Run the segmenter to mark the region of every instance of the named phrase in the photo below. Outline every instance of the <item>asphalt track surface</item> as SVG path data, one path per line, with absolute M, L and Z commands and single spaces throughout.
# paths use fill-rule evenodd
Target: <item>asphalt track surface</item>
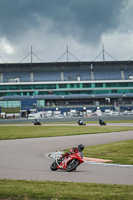
M 114 184 L 118 184 L 133 185 L 133 167 L 128 166 L 114 165 L 92 164 L 84 163 L 78 167 L 76 171 L 72 172 L 68 172 L 60 170 L 54 171 L 50 171 L 50 166 L 53 161 L 52 159 L 48 159 L 45 155 L 50 152 L 52 152 L 75 146 L 82 142 L 85 146 L 89 146 L 114 142 L 128 140 L 133 139 L 133 131 L 125 131 L 121 132 L 98 134 L 83 135 L 73 136 L 55 137 L 39 138 L 27 139 L 5 140 L 0 140 L 0 179 L 9 179 L 24 180 L 22 179 L 29 180 L 39 180 L 43 181 L 47 180 L 56 181 L 81 182 L 98 183 Z

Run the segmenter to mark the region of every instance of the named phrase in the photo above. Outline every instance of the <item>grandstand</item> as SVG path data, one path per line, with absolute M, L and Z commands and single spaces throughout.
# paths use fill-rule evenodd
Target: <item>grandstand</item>
M 37 99 L 37 108 L 62 107 L 95 106 L 110 106 L 119 105 L 125 107 L 132 107 L 133 101 L 133 61 L 104 61 L 82 62 L 78 61 L 76 62 L 70 62 L 28 63 L 4 63 L 0 64 L 0 107 L 21 107 L 21 100 L 28 98 L 33 98 Z

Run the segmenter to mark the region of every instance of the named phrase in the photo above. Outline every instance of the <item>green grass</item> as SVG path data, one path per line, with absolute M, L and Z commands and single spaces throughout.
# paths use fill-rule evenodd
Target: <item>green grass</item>
M 87 199 L 94 200 L 132 200 L 133 194 L 133 185 L 115 185 L 105 184 L 85 183 L 61 182 L 41 181 L 37 181 L 15 180 L 0 180 L 0 199 L 17 200 L 41 200 L 45 199 L 50 200 L 86 200 L 84 199 L 89 200 Z
M 133 165 L 133 140 L 127 140 L 129 141 L 116 142 L 108 144 L 85 147 L 84 152 L 84 156 L 94 158 L 106 159 L 113 160 L 113 163 L 122 164 L 126 164 Z
M 123 126 L 119 127 L 113 126 L 107 127 L 109 126 L 96 126 L 98 127 L 92 126 L 1 126 L 0 129 L 0 140 L 11 139 L 16 139 L 29 138 L 48 137 L 59 136 L 76 135 L 87 134 L 104 133 L 117 132 L 122 131 L 133 130 L 133 127 L 125 127 Z

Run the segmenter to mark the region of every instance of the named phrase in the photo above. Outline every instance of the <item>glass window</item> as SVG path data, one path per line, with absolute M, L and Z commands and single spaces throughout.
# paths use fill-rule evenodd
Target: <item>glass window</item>
M 13 107 L 21 107 L 21 101 L 17 100 L 18 101 L 0 101 L 0 107 L 10 108 Z
M 45 84 L 44 87 L 44 89 L 56 89 L 56 84 Z
M 8 89 L 11 90 L 19 90 L 19 85 L 8 85 Z
M 83 88 L 91 88 L 91 83 L 83 83 Z
M 7 101 L 0 101 L 0 107 L 7 107 L 8 103 L 7 105 Z
M 70 88 L 74 88 L 75 86 L 75 84 L 70 84 Z
M 40 84 L 39 85 L 37 84 L 38 85 L 33 85 L 33 88 L 36 89 L 44 89 L 44 85 Z
M 125 82 L 121 83 L 117 83 L 117 86 L 120 87 L 128 87 L 129 83 L 128 85 L 128 82 L 123 83 Z
M 105 83 L 106 87 L 133 87 L 133 83 L 126 82 L 123 82 L 119 83 Z
M 95 83 L 95 87 L 103 87 L 103 83 Z
M 129 82 L 129 87 L 133 87 L 133 82 L 131 82 L 130 84 Z
M 32 89 L 32 86 L 30 85 L 20 85 L 21 89 L 24 90 Z
M 106 87 L 116 87 L 117 86 L 116 83 L 106 83 Z
M 59 88 L 67 88 L 67 85 L 65 84 L 59 84 Z
M 93 90 L 93 94 L 103 94 L 110 93 L 110 90 Z
M 77 87 L 75 88 L 80 88 L 80 84 L 78 83 L 74 85 Z
M 111 90 L 111 93 L 118 93 L 118 91 L 116 90 Z
M 38 91 L 38 95 L 44 95 L 48 94 L 48 92 L 42 91 Z
M 7 86 L 5 85 L 1 85 L 0 88 L 0 90 L 7 90 Z
M 45 100 L 37 100 L 37 107 L 44 107 L 45 105 Z

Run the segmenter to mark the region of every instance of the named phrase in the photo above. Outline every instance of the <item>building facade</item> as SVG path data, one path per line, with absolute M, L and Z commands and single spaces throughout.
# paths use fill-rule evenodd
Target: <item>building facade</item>
M 21 107 L 21 100 L 27 98 L 37 98 L 37 107 L 39 108 L 43 107 L 62 106 L 82 106 L 86 105 L 90 106 L 105 105 L 113 105 L 118 104 L 122 106 L 132 106 L 133 102 L 133 61 L 108 61 L 106 62 L 101 61 L 97 62 L 73 62 L 39 63 L 20 63 L 0 64 L 0 107 Z

